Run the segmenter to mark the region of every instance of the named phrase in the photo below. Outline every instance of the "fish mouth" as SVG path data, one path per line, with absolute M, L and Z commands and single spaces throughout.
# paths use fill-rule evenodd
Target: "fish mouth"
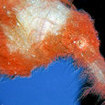
M 105 61 L 103 57 L 101 55 L 100 59 L 94 61 L 93 63 L 89 64 L 87 68 L 89 69 L 89 73 L 88 73 L 91 77 L 90 76 L 89 80 L 93 81 L 93 86 L 91 88 L 91 93 L 95 93 L 94 92 L 97 94 L 101 94 L 99 95 L 103 98 L 105 98 Z
M 105 62 L 103 58 L 98 60 L 97 60 L 90 64 L 88 68 L 92 71 L 91 72 L 94 76 L 98 83 L 99 81 L 100 83 L 105 84 Z

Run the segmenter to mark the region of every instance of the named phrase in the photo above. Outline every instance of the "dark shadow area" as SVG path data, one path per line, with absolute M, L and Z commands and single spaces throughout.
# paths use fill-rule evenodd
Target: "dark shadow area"
M 81 100 L 81 105 L 96 105 L 96 101 L 98 98 L 96 95 L 90 94 L 89 95 L 85 97 L 85 98 Z

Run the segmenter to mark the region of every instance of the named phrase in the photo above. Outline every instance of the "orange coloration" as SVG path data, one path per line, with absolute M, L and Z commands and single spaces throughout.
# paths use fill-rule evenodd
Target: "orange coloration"
M 8 50 L 7 45 L 6 47 L 7 39 L 4 34 L 2 30 L 2 27 L 0 27 L 0 74 L 2 74 L 15 75 L 17 71 L 18 75 L 25 76 L 23 75 L 28 76 L 30 72 L 30 69 L 32 69 L 32 64 L 34 63 L 30 62 L 30 59 L 26 59 L 23 57 L 24 56 L 18 53 L 19 52 L 11 54 L 10 53 Z M 26 66 L 27 65 L 29 66 Z
M 13 10 L 14 7 L 21 4 L 21 6 L 24 5 L 25 1 L 25 0 L 20 1 L 22 0 L 0 0 L 0 24 L 3 23 L 1 24 L 6 24 L 6 25 L 14 27 L 12 26 L 16 25 L 16 21 L 17 21 L 15 13 L 17 11 Z
M 95 91 L 97 94 L 101 94 L 101 97 L 105 98 L 105 83 L 97 82 L 97 84 L 96 82 L 91 90 L 91 92 Z
M 0 0 L 0 23 L 7 24 L 13 26 L 11 25 L 16 24 L 16 17 L 13 10 L 12 9 L 14 5 L 17 5 L 15 4 L 14 4 L 13 0 Z M 15 2 L 16 4 L 18 0 L 15 0 Z
M 75 0 L 69 0 L 71 1 L 67 0 L 61 0 L 59 1 L 63 2 L 68 5 L 72 7 L 72 9 L 76 9 L 76 7 L 71 3 Z
M 90 16 L 86 13 L 82 11 L 78 12 L 76 11 L 72 11 L 73 16 L 69 18 L 67 24 L 66 23 L 66 28 L 63 34 L 63 40 L 62 40 L 66 48 L 67 47 L 69 49 L 68 52 L 72 53 L 73 57 L 76 59 L 81 61 L 81 60 L 86 63 L 89 62 L 91 63 L 92 62 L 96 59 L 97 59 L 100 54 L 99 53 L 99 42 L 96 30 L 94 29 L 93 20 L 91 20 Z M 81 44 L 84 47 L 80 48 Z
M 70 2 L 67 0 L 60 0 L 66 4 L 70 5 Z
M 83 65 L 83 61 L 86 65 L 87 62 L 92 62 L 100 55 L 99 52 L 99 41 L 97 37 L 97 33 L 94 28 L 93 22 L 87 13 L 81 11 L 79 12 L 76 11 L 71 9 L 69 18 L 68 18 L 66 23 L 62 28 L 57 36 L 50 33 L 48 33 L 47 37 L 43 40 L 40 42 L 34 43 L 29 50 L 23 53 L 20 53 L 19 49 L 15 52 L 10 52 L 7 46 L 8 42 L 8 38 L 5 35 L 2 28 L 2 25 L 0 25 L 0 72 L 1 74 L 14 75 L 26 76 L 30 75 L 30 74 L 32 70 L 33 69 L 40 66 L 46 66 L 50 63 L 57 57 L 62 56 L 71 56 L 76 60 L 80 61 Z M 9 0 L 11 2 L 6 2 L 5 0 L 5 3 L 8 8 L 12 13 L 9 17 L 7 14 L 7 10 L 6 10 L 2 8 L 3 2 L 0 3 L 0 24 L 4 24 L 8 26 L 13 30 L 13 26 L 16 26 L 16 17 L 14 12 L 11 8 L 12 3 L 14 3 Z M 68 3 L 67 0 L 63 0 L 63 2 Z M 20 36 L 16 35 L 17 39 L 19 39 L 18 37 Z

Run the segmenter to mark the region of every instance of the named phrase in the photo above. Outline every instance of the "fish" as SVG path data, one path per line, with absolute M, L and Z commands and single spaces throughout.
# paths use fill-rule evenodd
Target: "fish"
M 37 68 L 42 66 L 46 67 L 53 61 L 57 59 L 55 58 L 62 57 L 69 57 L 71 56 L 75 61 L 76 65 L 84 67 L 85 71 L 84 69 L 83 75 L 85 76 L 85 74 L 89 75 L 88 79 L 93 81 L 94 85 L 89 89 L 84 92 L 87 94 L 90 92 L 94 92 L 101 95 L 104 99 L 105 97 L 105 63 L 104 58 L 101 54 L 99 49 L 100 45 L 100 41 L 98 37 L 98 33 L 94 25 L 94 21 L 88 13 L 83 10 L 79 10 L 73 5 L 72 1 L 70 2 L 67 0 L 12 0 L 1 0 L 0 3 L 0 73 L 1 75 L 16 76 L 26 77 L 30 76 L 32 71 Z

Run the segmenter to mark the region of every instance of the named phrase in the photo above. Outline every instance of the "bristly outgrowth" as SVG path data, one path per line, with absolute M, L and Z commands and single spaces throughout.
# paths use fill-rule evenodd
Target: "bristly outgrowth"
M 57 57 L 72 56 L 78 65 L 80 65 L 84 67 L 85 68 L 89 69 L 89 74 L 92 74 L 92 78 L 95 80 L 94 85 L 92 89 L 93 91 L 93 89 L 99 93 L 101 93 L 104 98 L 105 92 L 105 81 L 104 83 L 105 77 L 105 70 L 104 72 L 105 66 L 104 59 L 101 55 L 99 49 L 100 43 L 98 38 L 98 34 L 94 26 L 94 22 L 89 15 L 89 14 L 83 11 L 79 11 L 73 8 L 72 9 L 73 6 L 67 1 L 69 0 L 25 0 L 19 1 L 21 0 L 15 0 L 15 2 L 12 0 L 1 0 L 0 3 L 0 72 L 1 74 L 5 74 L 10 76 L 14 75 L 19 76 L 17 75 L 24 76 L 29 76 L 32 70 L 38 67 L 42 66 L 46 66 L 53 61 Z M 66 4 L 71 5 L 71 8 L 66 7 L 65 3 Z

